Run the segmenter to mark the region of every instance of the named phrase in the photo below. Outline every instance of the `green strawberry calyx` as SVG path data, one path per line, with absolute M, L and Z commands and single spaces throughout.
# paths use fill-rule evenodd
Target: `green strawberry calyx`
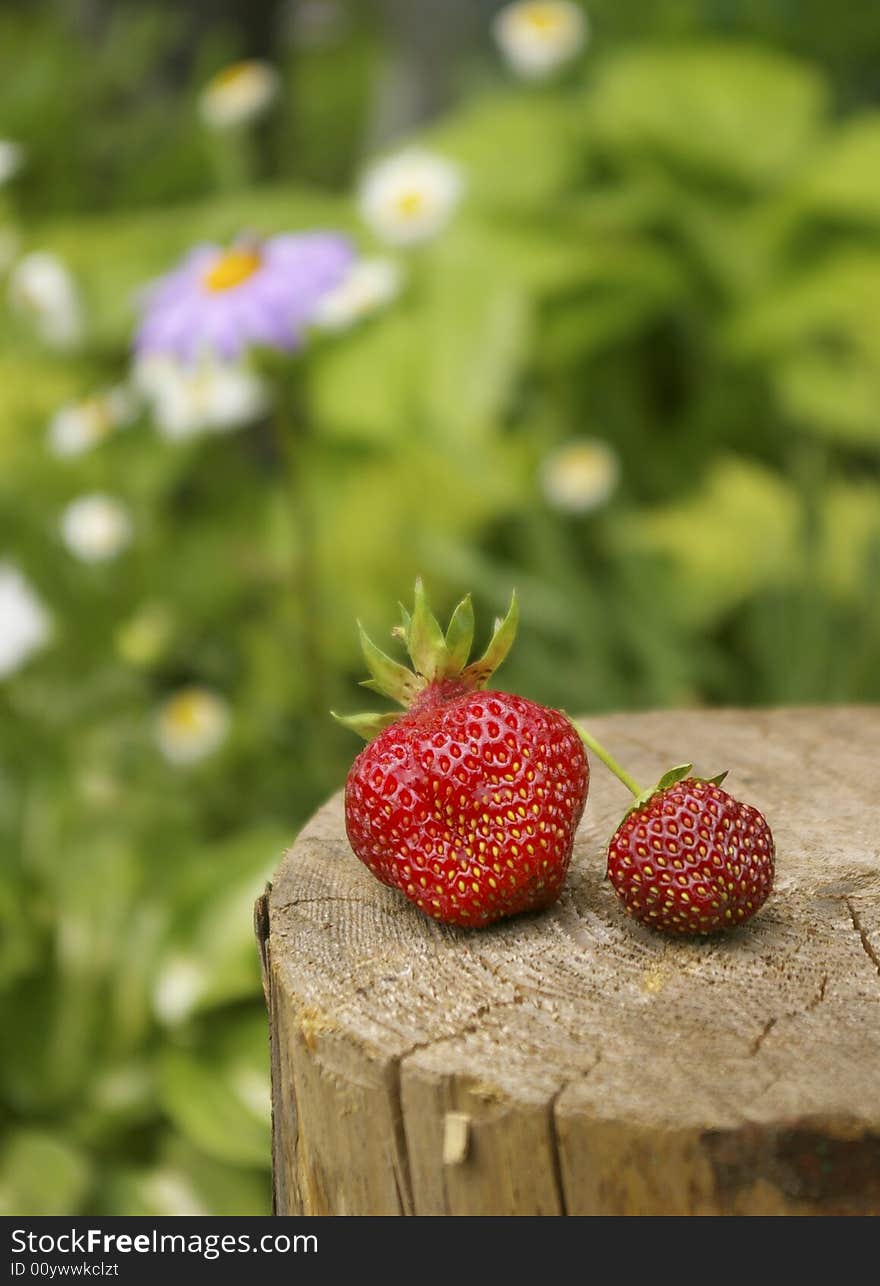
M 412 663 L 412 669 L 393 659 L 376 646 L 358 621 L 362 653 L 371 677 L 360 685 L 394 700 L 407 711 L 417 704 L 429 688 L 447 685 L 450 691 L 482 690 L 506 658 L 514 641 L 518 622 L 518 606 L 515 590 L 505 617 L 496 620 L 494 630 L 485 652 L 479 659 L 468 664 L 474 636 L 475 620 L 471 596 L 467 595 L 456 607 L 445 633 L 431 609 L 420 577 L 416 582 L 413 609 L 411 613 L 401 604 L 401 624 L 392 629 L 393 636 L 402 640 Z M 398 712 L 372 713 L 343 716 L 331 711 L 333 719 L 369 741 L 403 716 Z
M 695 781 L 706 781 L 719 786 L 727 776 L 727 770 L 710 778 L 706 778 L 693 774 L 693 765 L 689 763 L 675 766 L 662 775 L 658 782 L 650 788 L 639 793 L 632 801 L 623 816 L 622 821 L 645 806 L 653 797 L 663 792 L 679 782 L 689 778 Z
M 593 751 L 609 769 L 630 791 L 633 798 L 621 821 L 642 808 L 654 797 L 681 781 L 691 777 L 696 781 L 706 781 L 719 786 L 727 776 L 726 770 L 718 775 L 708 778 L 692 775 L 693 764 L 689 763 L 678 765 L 670 769 L 662 775 L 656 784 L 647 789 L 642 789 L 636 782 L 592 735 L 573 720 L 568 719 L 574 730 L 587 748 Z

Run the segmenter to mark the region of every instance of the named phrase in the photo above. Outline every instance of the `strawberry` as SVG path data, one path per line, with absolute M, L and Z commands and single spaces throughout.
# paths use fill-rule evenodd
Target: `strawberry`
M 591 736 L 574 725 L 585 744 L 592 747 L 636 797 L 609 842 L 607 874 L 628 914 L 654 928 L 678 935 L 702 935 L 737 926 L 751 918 L 765 902 L 773 885 L 775 848 L 769 825 L 758 809 L 740 801 L 721 788 L 725 772 L 710 780 L 691 776 L 692 764 L 682 765 L 667 772 L 654 788 L 643 792 Z
M 362 650 L 372 677 L 365 685 L 396 699 L 406 709 L 404 714 L 365 715 L 339 720 L 369 740 L 350 768 L 345 789 L 345 826 L 354 853 L 380 881 L 399 890 L 429 918 L 473 928 L 552 903 L 559 896 L 571 857 L 575 831 L 586 802 L 589 769 L 582 746 L 569 721 L 560 712 L 512 694 L 484 689 L 512 645 L 518 619 L 515 595 L 505 620 L 498 623 L 483 658 L 468 665 L 475 620 L 469 596 L 457 606 L 445 635 L 428 607 L 421 581 L 416 583 L 415 610 L 394 633 L 404 640 L 415 670 L 410 670 L 379 651 L 361 630 Z

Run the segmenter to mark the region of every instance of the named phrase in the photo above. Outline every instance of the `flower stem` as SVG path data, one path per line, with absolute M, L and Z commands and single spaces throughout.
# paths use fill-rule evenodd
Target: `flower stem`
M 572 726 L 584 745 L 594 753 L 626 787 L 636 799 L 643 793 L 642 789 L 628 773 L 622 768 L 591 734 L 577 724 L 574 720 L 570 720 Z
M 319 727 L 323 726 L 326 705 L 325 676 L 320 637 L 320 598 L 317 574 L 317 534 L 307 477 L 308 462 L 306 458 L 311 437 L 311 428 L 306 397 L 301 382 L 301 372 L 285 372 L 280 389 L 280 445 L 285 467 L 288 493 L 297 540 L 296 560 L 294 568 L 294 586 L 301 615 L 301 654 L 308 695 L 309 712 Z

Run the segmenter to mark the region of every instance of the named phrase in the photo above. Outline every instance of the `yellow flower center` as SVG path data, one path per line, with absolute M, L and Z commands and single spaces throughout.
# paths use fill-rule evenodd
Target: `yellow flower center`
M 416 217 L 423 210 L 425 203 L 424 194 L 420 191 L 412 189 L 399 194 L 396 202 L 398 213 L 405 218 Z
M 523 14 L 524 21 L 538 33 L 545 34 L 556 30 L 561 24 L 560 14 L 554 5 L 537 3 L 528 7 Z
M 194 692 L 179 695 L 170 701 L 166 710 L 167 722 L 175 733 L 186 734 L 199 731 L 204 723 L 207 712 L 207 704 L 204 697 L 201 693 Z
M 568 459 L 561 462 L 566 480 L 570 480 L 572 485 L 581 489 L 588 490 L 599 482 L 604 482 L 608 471 L 607 460 L 603 459 L 601 454 L 586 446 L 575 454 L 574 450 Z
M 108 436 L 114 426 L 109 410 L 105 402 L 98 398 L 86 400 L 82 408 L 87 437 L 93 442 L 97 442 Z
M 253 275 L 261 265 L 261 257 L 257 251 L 250 247 L 233 247 L 220 255 L 206 272 L 203 279 L 204 286 L 211 292 L 222 292 L 236 287 Z
M 239 82 L 248 80 L 255 72 L 254 62 L 245 60 L 233 63 L 221 69 L 211 79 L 210 88 L 221 90 L 235 85 Z

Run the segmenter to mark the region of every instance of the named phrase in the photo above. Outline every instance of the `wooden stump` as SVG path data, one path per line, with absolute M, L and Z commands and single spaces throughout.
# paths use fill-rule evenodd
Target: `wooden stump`
M 671 764 L 691 759 L 706 775 L 730 766 L 727 788 L 765 811 L 777 841 L 777 885 L 759 917 L 729 935 L 702 940 L 671 940 L 626 918 L 604 876 L 604 847 L 626 804 L 625 790 L 597 763 L 567 885 L 557 906 L 476 932 L 439 926 L 375 880 L 353 855 L 345 838 L 341 794 L 322 807 L 289 851 L 257 912 L 271 1025 L 276 1212 L 283 1214 L 880 1214 L 880 834 L 876 796 L 880 741 L 880 707 L 817 710 L 663 713 L 591 719 L 596 734 L 647 784 Z

